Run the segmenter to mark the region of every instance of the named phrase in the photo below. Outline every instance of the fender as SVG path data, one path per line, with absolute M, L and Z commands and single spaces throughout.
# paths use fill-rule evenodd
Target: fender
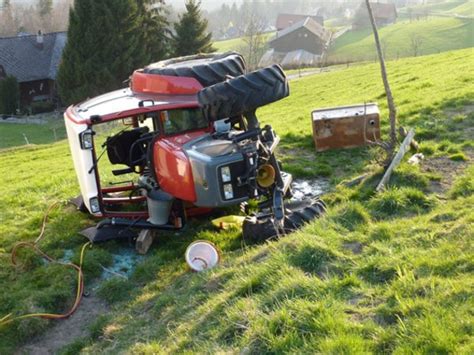
M 184 144 L 208 132 L 208 129 L 205 129 L 169 137 L 159 139 L 154 143 L 153 150 L 153 163 L 158 184 L 166 192 L 182 200 L 195 203 L 196 199 L 196 195 L 192 170 L 190 161 L 183 148 Z

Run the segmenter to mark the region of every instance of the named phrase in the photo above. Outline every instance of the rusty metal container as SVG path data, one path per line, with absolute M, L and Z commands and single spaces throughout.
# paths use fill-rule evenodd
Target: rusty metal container
M 323 151 L 335 148 L 351 148 L 366 145 L 368 141 L 372 141 L 380 139 L 380 116 L 379 109 L 376 103 L 367 103 L 348 106 L 344 106 L 314 110 L 312 113 L 312 118 L 313 136 L 317 151 Z

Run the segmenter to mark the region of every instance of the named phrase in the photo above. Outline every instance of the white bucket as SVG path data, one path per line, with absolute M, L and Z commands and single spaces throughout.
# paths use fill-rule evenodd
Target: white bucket
M 217 248 L 213 243 L 203 240 L 199 240 L 194 242 L 190 244 L 186 250 L 185 255 L 186 262 L 193 271 L 201 271 L 215 267 L 219 263 L 220 257 L 219 252 Z
M 165 192 L 160 190 L 153 190 L 147 193 L 147 203 L 149 215 L 148 222 L 157 225 L 163 225 L 168 223 L 169 217 L 170 212 L 173 201 L 173 197 Z

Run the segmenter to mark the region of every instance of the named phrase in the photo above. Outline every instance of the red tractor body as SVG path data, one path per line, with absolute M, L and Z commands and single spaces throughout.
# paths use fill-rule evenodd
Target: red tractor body
M 99 223 L 91 240 L 111 239 L 98 236 L 103 229 L 110 226 L 131 229 L 174 229 L 183 227 L 188 216 L 213 208 L 243 204 L 250 199 L 257 199 L 265 219 L 283 229 L 293 229 L 322 212 L 324 206 L 312 207 L 311 213 L 290 226 L 285 225 L 285 208 L 283 200 L 291 195 L 291 175 L 283 173 L 274 153 L 279 139 L 270 126 L 261 127 L 254 112 L 258 107 L 288 96 L 288 85 L 282 69 L 276 66 L 245 74 L 245 63 L 240 55 L 232 53 L 223 55 L 196 56 L 160 62 L 134 72 L 131 77 L 129 87 L 99 96 L 68 108 L 64 116 L 72 155 L 81 190 L 83 205 L 92 215 L 109 218 Z M 99 171 L 99 160 L 106 150 L 110 164 L 126 166 L 121 169 L 112 169 L 110 173 L 122 181 L 113 181 L 109 171 Z M 99 127 L 111 124 L 112 128 L 102 145 L 104 150 L 100 152 L 96 139 L 104 132 Z M 104 186 L 102 175 L 107 176 L 108 186 Z

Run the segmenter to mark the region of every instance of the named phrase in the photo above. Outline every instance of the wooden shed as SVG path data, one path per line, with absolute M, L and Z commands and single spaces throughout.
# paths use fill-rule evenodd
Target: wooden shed
M 269 41 L 270 50 L 266 52 L 260 61 L 259 66 L 263 66 L 276 63 L 284 65 L 288 67 L 296 66 L 313 65 L 318 62 L 320 58 L 326 49 L 330 36 L 329 32 L 324 29 L 320 24 L 310 17 L 306 18 L 281 31 L 278 31 L 275 37 Z
M 304 20 L 308 17 L 310 17 L 311 18 L 322 26 L 324 26 L 324 19 L 323 17 L 318 15 L 314 15 L 310 16 L 311 15 L 294 14 L 280 13 L 277 18 L 275 28 L 276 26 L 277 31 L 280 31 L 285 29 L 299 22 Z
M 20 97 L 21 105 L 28 105 L 33 102 L 42 101 L 52 101 L 56 99 L 56 86 L 55 82 L 58 68 L 67 37 L 67 32 L 60 32 L 43 34 L 39 31 L 37 35 L 24 35 L 4 38 L 0 38 L 0 66 L 3 70 L 3 74 L 13 76 L 17 79 L 20 89 Z

